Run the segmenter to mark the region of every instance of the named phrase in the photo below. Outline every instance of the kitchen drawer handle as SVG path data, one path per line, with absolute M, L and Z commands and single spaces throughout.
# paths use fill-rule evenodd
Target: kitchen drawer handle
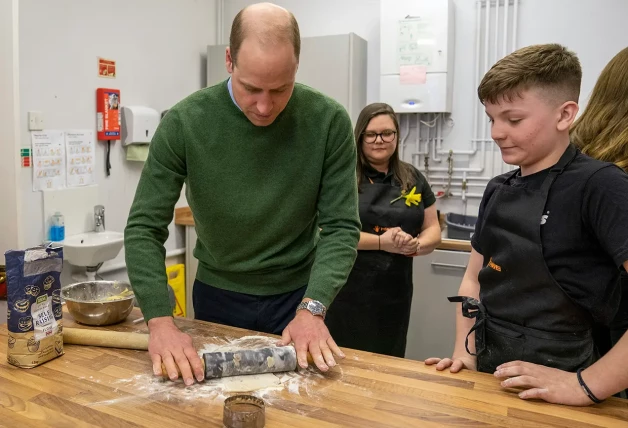
M 445 268 L 452 269 L 459 269 L 466 270 L 467 266 L 463 265 L 453 264 L 444 263 L 430 262 L 433 267 Z

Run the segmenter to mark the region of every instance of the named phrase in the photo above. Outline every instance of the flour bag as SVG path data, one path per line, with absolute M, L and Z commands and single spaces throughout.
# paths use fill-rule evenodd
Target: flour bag
M 24 251 L 10 250 L 5 253 L 7 282 L 8 313 L 7 317 L 8 333 L 8 346 L 7 359 L 9 363 L 17 367 L 28 368 L 35 367 L 63 354 L 61 290 L 60 278 L 63 262 L 62 248 L 53 248 L 35 247 Z

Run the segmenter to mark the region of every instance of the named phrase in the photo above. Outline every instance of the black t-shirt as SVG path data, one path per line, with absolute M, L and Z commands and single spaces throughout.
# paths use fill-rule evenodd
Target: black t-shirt
M 557 177 L 549 192 L 541 224 L 541 239 L 544 257 L 550 272 L 554 278 L 568 294 L 586 308 L 598 323 L 608 324 L 618 306 L 617 291 L 618 280 L 623 263 L 628 260 L 628 175 L 618 167 L 608 164 L 591 175 L 587 172 L 593 164 L 600 162 L 580 153 L 563 173 Z M 471 243 L 474 249 L 482 255 L 479 239 L 484 211 L 491 196 L 499 184 L 503 184 L 512 172 L 493 178 L 488 184 L 481 201 L 476 229 Z M 510 181 L 510 185 L 539 190 L 550 168 L 525 177 L 518 176 Z

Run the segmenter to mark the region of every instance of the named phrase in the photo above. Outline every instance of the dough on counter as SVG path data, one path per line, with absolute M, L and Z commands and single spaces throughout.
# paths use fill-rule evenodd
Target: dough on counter
M 271 388 L 273 387 L 282 388 L 282 385 L 278 377 L 271 373 L 264 374 L 247 375 L 227 377 L 220 379 L 216 379 L 208 381 L 208 385 L 214 385 L 226 392 L 240 393 L 258 391 L 256 390 Z
M 269 388 L 284 388 L 277 375 L 271 373 L 262 374 L 235 376 L 209 380 L 206 382 L 208 386 L 214 386 L 226 392 L 240 393 L 241 392 L 251 392 Z M 198 351 L 200 357 L 204 352 L 218 352 L 235 351 L 245 349 L 252 349 L 273 346 L 277 343 L 277 339 L 264 336 L 248 336 L 229 341 L 223 344 L 205 344 L 203 348 Z

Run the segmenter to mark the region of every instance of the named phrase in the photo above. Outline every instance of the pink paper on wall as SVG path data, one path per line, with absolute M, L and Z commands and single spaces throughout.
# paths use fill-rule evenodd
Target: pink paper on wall
M 403 85 L 409 85 L 426 84 L 426 66 L 416 65 L 401 65 L 400 68 L 400 83 Z

